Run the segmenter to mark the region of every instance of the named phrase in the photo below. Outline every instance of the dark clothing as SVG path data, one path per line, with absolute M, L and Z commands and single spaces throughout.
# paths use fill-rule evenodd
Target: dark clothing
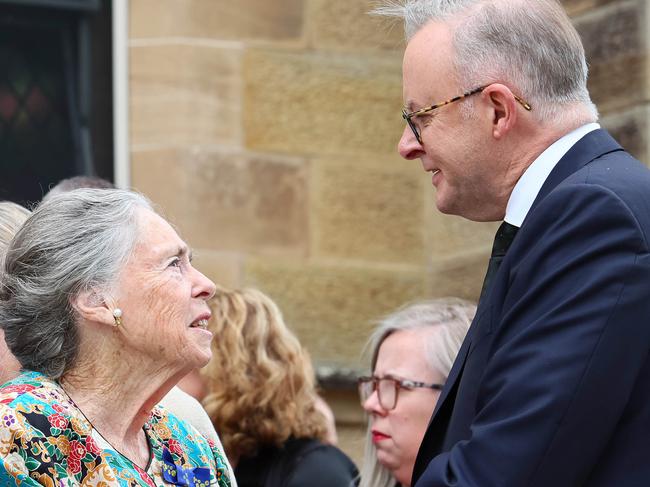
M 569 150 L 550 173 L 478 307 L 477 313 L 443 390 L 422 443 L 414 469 L 415 487 L 493 487 L 650 486 L 650 171 L 628 154 L 603 130 L 589 132 Z
M 340 450 L 333 446 L 324 444 L 314 439 L 292 439 L 286 442 L 283 448 L 267 447 L 260 449 L 254 457 L 242 457 L 234 470 L 237 483 L 239 487 L 349 487 L 357 484 L 358 471 L 352 461 Z

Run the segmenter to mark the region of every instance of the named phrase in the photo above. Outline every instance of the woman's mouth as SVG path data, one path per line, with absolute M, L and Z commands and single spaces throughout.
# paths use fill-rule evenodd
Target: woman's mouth
M 372 442 L 376 444 L 382 441 L 390 438 L 389 436 L 380 432 L 376 431 L 372 431 Z
M 200 328 L 206 330 L 208 326 L 208 320 L 206 319 L 201 319 L 196 321 L 189 326 L 192 328 Z

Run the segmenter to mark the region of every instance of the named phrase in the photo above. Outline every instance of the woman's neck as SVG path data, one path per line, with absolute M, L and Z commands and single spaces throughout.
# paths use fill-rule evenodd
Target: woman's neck
M 149 456 L 148 444 L 143 429 L 151 414 L 151 410 L 167 393 L 187 371 L 172 372 L 170 367 L 154 366 L 144 361 L 112 361 L 105 356 L 103 361 L 101 352 L 94 355 L 83 354 L 92 357 L 92 361 L 81 362 L 71 370 L 66 373 L 60 382 L 63 388 L 93 426 L 112 446 L 143 469 L 146 464 Z

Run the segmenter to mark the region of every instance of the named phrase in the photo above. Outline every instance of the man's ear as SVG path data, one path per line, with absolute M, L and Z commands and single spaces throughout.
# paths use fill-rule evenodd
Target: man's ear
M 495 139 L 502 139 L 513 128 L 517 121 L 518 115 L 518 102 L 514 95 L 509 88 L 504 85 L 498 83 L 494 83 L 485 88 L 482 95 L 486 97 L 492 109 L 492 134 Z
M 92 289 L 81 292 L 70 301 L 72 306 L 82 319 L 88 321 L 100 324 L 104 324 L 114 326 L 115 322 L 113 311 L 114 306 L 111 306 L 110 300 L 102 293 L 95 289 Z

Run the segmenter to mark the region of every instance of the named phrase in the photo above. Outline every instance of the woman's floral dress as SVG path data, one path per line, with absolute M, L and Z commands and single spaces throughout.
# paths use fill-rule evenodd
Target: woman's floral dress
M 227 466 L 222 453 L 192 427 L 159 407 L 155 407 L 144 428 L 150 446 L 151 456 L 147 468 L 143 470 L 118 452 L 98 433 L 57 383 L 36 372 L 26 372 L 0 387 L 0 485 L 63 487 L 73 486 L 104 487 L 159 487 L 173 485 L 193 487 L 231 487 Z M 119 408 L 119 404 L 109 406 Z

